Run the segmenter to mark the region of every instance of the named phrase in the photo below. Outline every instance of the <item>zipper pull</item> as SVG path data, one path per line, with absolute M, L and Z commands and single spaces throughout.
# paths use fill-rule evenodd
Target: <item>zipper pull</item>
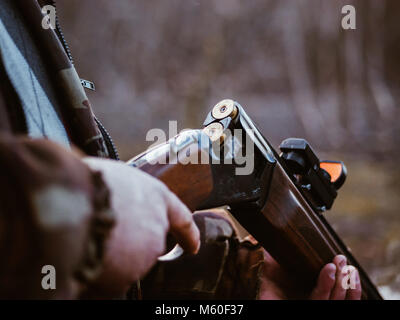
M 92 82 L 88 80 L 80 79 L 82 86 L 87 89 L 94 91 L 96 91 L 95 86 L 96 85 Z

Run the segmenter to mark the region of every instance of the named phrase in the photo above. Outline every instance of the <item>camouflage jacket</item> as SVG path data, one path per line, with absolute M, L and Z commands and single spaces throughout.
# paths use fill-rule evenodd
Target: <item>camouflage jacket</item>
M 100 173 L 91 171 L 80 159 L 83 155 L 100 156 L 105 157 L 110 155 L 105 141 L 97 125 L 88 100 L 75 70 L 68 58 L 58 38 L 52 29 L 43 29 L 41 23 L 43 18 L 39 4 L 35 0 L 23 1 L 5 2 L 2 10 L 10 10 L 15 19 L 21 18 L 31 32 L 27 35 L 43 59 L 45 70 L 51 82 L 57 84 L 51 88 L 58 96 L 62 109 L 62 123 L 73 145 L 72 150 L 68 150 L 46 139 L 28 139 L 28 129 L 23 102 L 9 76 L 10 72 L 18 72 L 5 63 L 12 58 L 5 55 L 6 50 L 1 50 L 0 64 L 0 160 L 2 167 L 0 201 L 0 252 L 3 262 L 0 268 L 0 298 L 71 298 L 69 288 L 79 283 L 84 285 L 95 279 L 100 272 L 104 242 L 114 222 L 110 211 L 109 192 L 101 177 Z M 43 289 L 41 285 L 43 266 L 53 266 L 57 273 L 57 292 Z M 40 75 L 34 73 L 35 69 L 31 68 L 32 76 L 39 79 Z M 27 64 L 31 65 L 33 55 L 28 55 Z M 8 27 L 7 21 L 1 21 L 3 26 Z M 6 46 L 3 35 L 1 45 Z

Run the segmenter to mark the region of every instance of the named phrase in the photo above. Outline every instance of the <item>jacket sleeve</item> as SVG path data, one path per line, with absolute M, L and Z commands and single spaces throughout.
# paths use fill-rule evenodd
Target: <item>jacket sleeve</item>
M 100 271 L 105 240 L 114 223 L 109 201 L 109 192 L 99 172 L 92 171 L 81 161 L 80 156 L 56 144 L 46 140 L 34 140 L 27 138 L 4 135 L 0 135 L 0 255 L 2 263 L 0 265 L 0 298 L 11 299 L 21 299 L 74 298 L 77 294 L 77 288 L 81 288 L 95 279 Z M 45 266 L 54 266 L 56 290 L 42 285 L 47 270 Z
M 145 278 L 140 283 L 140 287 L 134 284 L 128 293 L 128 299 L 163 300 L 180 299 L 221 300 L 254 299 L 258 298 L 264 261 L 264 251 L 260 246 L 245 239 L 240 239 L 238 233 L 233 224 L 226 216 L 220 214 L 221 209 L 215 209 L 211 211 L 195 213 L 193 217 L 200 231 L 201 239 L 201 246 L 198 255 L 173 255 L 158 262 Z

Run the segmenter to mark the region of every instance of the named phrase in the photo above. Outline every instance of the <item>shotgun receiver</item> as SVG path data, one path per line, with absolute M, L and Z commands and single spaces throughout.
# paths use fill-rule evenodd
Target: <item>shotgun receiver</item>
M 339 189 L 344 182 L 346 175 L 346 169 L 343 163 L 330 161 L 321 162 L 304 139 L 286 139 L 280 146 L 281 153 L 279 155 L 260 132 L 241 106 L 235 101 L 228 99 L 217 104 L 208 114 L 201 130 L 191 130 L 182 132 L 174 138 L 139 155 L 128 162 L 132 166 L 139 168 L 163 181 L 191 210 L 208 209 L 220 206 L 228 206 L 230 212 L 237 220 L 275 259 L 284 268 L 298 280 L 306 290 L 311 290 L 322 267 L 333 260 L 337 254 L 345 254 L 349 263 L 359 270 L 363 299 L 382 300 L 379 292 L 368 276 L 326 220 L 322 213 L 331 207 Z

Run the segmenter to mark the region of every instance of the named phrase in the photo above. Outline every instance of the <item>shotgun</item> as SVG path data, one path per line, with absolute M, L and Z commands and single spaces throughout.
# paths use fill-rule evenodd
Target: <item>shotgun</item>
M 322 267 L 333 260 L 334 256 L 341 254 L 346 256 L 349 263 L 358 269 L 362 286 L 362 298 L 370 300 L 382 300 L 381 295 L 366 273 L 324 217 L 323 212 L 331 208 L 338 190 L 343 184 L 347 175 L 346 168 L 342 162 L 328 161 L 320 161 L 305 139 L 287 139 L 280 144 L 280 155 L 264 137 L 239 103 L 226 99 L 218 103 L 208 114 L 201 130 L 190 130 L 182 132 L 165 143 L 152 148 L 130 160 L 127 164 L 141 169 L 164 182 L 192 211 L 227 206 L 230 212 L 236 219 L 275 259 L 286 270 L 303 286 L 305 292 L 311 290 Z

